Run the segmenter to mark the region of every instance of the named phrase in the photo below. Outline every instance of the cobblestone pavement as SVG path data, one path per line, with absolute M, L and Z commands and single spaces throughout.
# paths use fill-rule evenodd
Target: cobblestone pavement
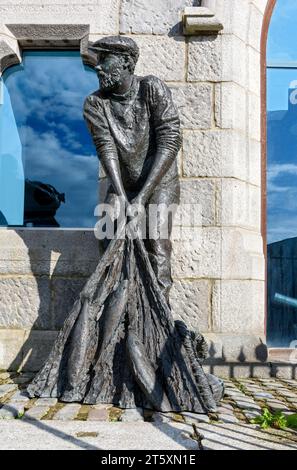
M 0 420 L 20 420 L 24 423 L 40 421 L 60 423 L 65 422 L 75 422 L 102 423 L 119 422 L 118 426 L 124 426 L 130 423 L 140 424 L 151 423 L 155 425 L 170 425 L 184 433 L 198 445 L 201 431 L 205 439 L 201 442 L 209 442 L 209 436 L 223 431 L 228 443 L 238 435 L 237 427 L 243 427 L 245 435 L 251 429 L 255 437 L 255 432 L 260 432 L 260 438 L 269 436 L 268 442 L 273 444 L 284 442 L 288 447 L 297 450 L 297 432 L 290 430 L 281 431 L 275 429 L 264 432 L 257 426 L 251 423 L 252 419 L 261 414 L 263 409 L 267 408 L 274 412 L 280 411 L 284 414 L 297 413 L 297 380 L 268 378 L 264 379 L 244 379 L 224 380 L 226 389 L 224 398 L 216 413 L 209 416 L 191 413 L 159 413 L 141 409 L 133 410 L 122 410 L 112 405 L 95 405 L 67 404 L 59 402 L 54 398 L 48 398 L 30 399 L 26 393 L 26 387 L 32 378 L 31 374 L 23 374 L 0 372 Z M 209 448 L 221 448 L 220 438 L 217 445 Z M 230 444 L 231 448 L 240 448 Z M 246 448 L 241 442 L 242 448 Z M 262 445 L 263 449 L 268 448 Z

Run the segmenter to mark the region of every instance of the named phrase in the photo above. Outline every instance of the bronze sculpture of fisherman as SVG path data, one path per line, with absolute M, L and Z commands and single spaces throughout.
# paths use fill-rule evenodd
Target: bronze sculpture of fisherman
M 98 56 L 97 70 L 101 88 L 86 98 L 84 109 L 84 116 L 93 139 L 100 160 L 110 181 L 106 202 L 113 205 L 120 199 L 129 211 L 131 204 L 143 209 L 148 219 L 148 206 L 155 203 L 160 209 L 158 233 L 162 233 L 162 224 L 166 222 L 168 236 L 151 239 L 130 238 L 127 221 L 117 227 L 117 236 L 108 242 L 107 248 L 94 273 L 88 281 L 60 331 L 48 360 L 28 388 L 30 396 L 57 397 L 66 402 L 101 403 L 112 403 L 124 408 L 142 407 L 163 411 L 189 411 L 204 413 L 214 410 L 223 393 L 222 383 L 211 375 L 204 374 L 201 364 L 205 347 L 203 337 L 190 332 L 182 322 L 173 320 L 169 304 L 169 291 L 172 283 L 170 262 L 171 252 L 171 221 L 162 216 L 162 209 L 179 202 L 179 184 L 176 158 L 181 144 L 179 117 L 169 89 L 161 80 L 154 76 L 139 77 L 133 74 L 139 55 L 138 45 L 132 39 L 122 35 L 102 38 L 90 47 Z

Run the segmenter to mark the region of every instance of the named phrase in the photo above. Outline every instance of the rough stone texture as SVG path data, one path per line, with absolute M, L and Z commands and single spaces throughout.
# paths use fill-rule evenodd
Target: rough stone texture
M 250 229 L 256 231 L 260 231 L 261 227 L 261 219 L 260 210 L 261 192 L 259 187 L 238 180 L 227 178 L 223 178 L 221 185 L 221 190 L 218 197 L 217 214 L 218 219 L 217 220 L 218 225 L 229 226 L 238 226 Z
M 260 96 L 256 95 L 252 93 L 248 93 L 248 116 L 249 134 L 251 138 L 256 140 L 259 141 L 261 140 L 261 129 L 260 120 L 261 114 L 260 107 L 261 103 L 260 100 Z
M 145 37 L 138 36 L 132 39 L 135 39 L 140 49 L 140 55 L 135 72 L 138 75 L 155 75 L 161 79 L 172 82 L 173 81 L 183 81 L 185 74 L 185 44 L 184 37 L 172 38 L 168 38 L 167 36 Z
M 183 176 L 188 177 L 232 177 L 248 181 L 249 178 L 247 166 L 246 151 L 246 139 L 243 134 L 235 131 L 223 130 L 208 130 L 204 131 L 183 131 Z
M 44 229 L 45 230 L 23 229 L 5 229 L 0 229 L 0 244 L 1 248 L 0 257 L 0 274 L 6 274 L 51 275 L 77 275 L 88 276 L 94 271 L 100 254 L 98 240 L 95 238 L 93 230 L 59 230 L 55 231 Z M 80 249 L 83 245 L 84 249 Z
M 221 243 L 222 247 L 221 262 L 221 279 L 238 279 L 265 280 L 265 266 L 264 257 L 262 252 L 263 248 L 262 239 L 260 234 L 251 230 L 232 227 L 226 227 L 221 229 Z
M 225 81 L 232 81 L 244 87 L 246 83 L 246 46 L 244 42 L 235 36 L 219 35 L 217 36 L 202 36 L 190 38 L 189 45 L 188 72 L 187 81 L 210 81 L 214 82 Z
M 213 332 L 227 333 L 260 334 L 264 333 L 264 304 L 263 285 L 262 281 L 254 281 L 250 280 L 234 281 L 221 280 L 215 281 L 212 294 L 213 304 Z
M 0 34 L 0 76 L 8 67 L 19 64 L 20 61 L 18 56 L 14 50 L 10 46 L 7 42 L 5 37 L 4 36 Z
M 253 93 L 259 96 L 260 95 L 261 85 L 261 76 L 260 71 L 261 73 L 260 62 L 260 55 L 258 51 L 257 51 L 252 47 L 248 47 L 247 49 L 248 61 L 248 81 L 247 88 Z
M 209 84 L 199 84 L 195 85 L 189 84 L 190 85 L 171 86 L 171 90 L 173 95 L 173 98 L 179 110 L 180 114 L 181 124 L 183 128 L 196 129 L 207 129 L 211 127 L 212 119 L 212 86 Z
M 68 2 L 64 1 L 30 1 L 23 2 L 9 2 L 5 1 L 0 3 L 0 11 L 1 21 L 5 24 L 19 23 L 44 24 L 59 24 L 67 19 L 67 23 L 80 24 L 90 24 L 90 29 L 91 33 L 110 34 L 119 34 L 119 4 L 120 0 L 113 0 L 111 3 L 110 0 L 88 0 L 86 4 L 72 0 Z
M 249 24 L 248 37 L 248 44 L 252 46 L 255 49 L 260 52 L 261 42 L 261 33 L 262 29 L 263 15 L 253 3 L 251 3 L 250 8 Z
M 232 129 L 237 129 L 241 131 L 246 131 L 246 112 L 247 108 L 246 89 L 232 82 L 223 82 L 215 85 L 215 114 L 216 124 L 219 128 Z M 250 116 L 254 116 L 254 111 Z
M 188 281 L 180 281 L 176 280 L 173 285 L 170 295 L 170 301 L 173 308 L 173 313 L 175 318 L 178 318 L 183 320 L 192 331 L 201 331 L 205 332 L 209 330 L 209 322 L 211 303 L 210 304 L 211 296 L 211 286 L 210 282 L 206 280 Z
M 196 0 L 161 0 L 152 0 L 148 2 L 145 0 L 122 0 L 120 14 L 120 33 L 147 34 L 177 34 L 181 32 L 181 26 L 182 12 L 185 7 L 199 4 L 200 2 Z
M 191 37 L 189 41 L 188 71 L 187 77 L 188 81 L 222 81 L 222 36 L 200 36 L 198 37 Z
M 194 231 L 197 235 L 189 241 L 176 241 L 173 246 L 173 257 L 172 266 L 173 276 L 177 278 L 191 278 L 240 279 L 245 279 L 264 280 L 264 260 L 262 252 L 262 241 L 260 236 L 257 232 L 253 232 L 249 230 L 234 228 L 226 228 L 222 229 L 214 227 L 194 227 Z
M 282 379 L 292 379 L 292 378 L 296 379 L 297 375 L 297 371 L 296 366 L 294 370 L 291 365 L 287 364 L 282 364 L 275 363 L 272 367 L 272 372 L 273 376 Z
M 36 40 L 53 40 L 58 38 L 62 41 L 64 39 L 70 42 L 74 40 L 78 40 L 77 41 L 76 45 L 79 45 L 79 40 L 88 35 L 89 31 L 89 25 L 82 25 L 78 24 L 74 25 L 60 24 L 49 25 L 39 24 L 10 24 L 6 26 L 10 32 L 14 35 L 24 48 L 26 41 L 34 42 L 34 45 Z
M 86 65 L 94 65 L 93 61 L 93 57 L 88 50 L 89 25 L 71 24 L 10 24 L 6 26 L 8 33 L 6 37 L 8 39 L 15 38 L 17 42 L 17 46 L 23 50 L 28 49 L 78 49 L 81 53 L 82 59 Z M 17 51 L 16 47 L 13 48 Z
M 259 141 L 252 139 L 248 139 L 248 153 L 249 157 L 248 162 L 248 181 L 252 184 L 254 184 L 260 187 L 261 183 L 261 145 Z
M 197 240 L 187 241 L 177 241 L 173 244 L 172 267 L 172 273 L 175 278 L 187 278 L 191 279 L 204 278 L 218 278 L 222 275 L 220 254 L 221 242 L 220 229 L 204 227 L 196 229 L 197 235 Z
M 204 227 L 208 225 L 213 226 L 216 222 L 216 193 L 218 189 L 216 180 L 206 179 L 200 179 L 196 180 L 182 180 L 180 184 L 181 190 L 180 200 L 181 210 L 183 210 L 182 206 L 185 204 L 185 217 L 191 210 L 186 206 L 189 204 L 193 205 L 194 210 L 194 214 L 201 213 L 201 222 Z M 189 223 L 197 225 L 195 220 L 189 220 Z M 200 222 L 198 218 L 197 221 Z
M 249 10 L 250 6 L 248 1 L 244 0 L 243 1 L 233 0 L 202 0 L 202 6 L 206 7 L 215 12 L 217 17 L 222 21 L 224 28 L 222 32 L 224 34 L 233 34 L 238 37 L 244 41 L 246 41 L 246 37 L 249 24 Z
M 49 308 L 50 302 L 50 288 L 48 279 L 41 277 L 38 278 L 22 276 L 10 278 L 4 277 L 0 277 L 0 327 L 5 328 L 27 328 L 33 325 L 37 328 L 51 328 L 51 324 Z

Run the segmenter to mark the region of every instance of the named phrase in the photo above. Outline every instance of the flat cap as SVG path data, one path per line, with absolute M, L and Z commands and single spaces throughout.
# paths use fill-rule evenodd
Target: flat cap
M 90 46 L 89 45 L 89 49 L 97 53 L 104 52 L 111 52 L 115 54 L 122 54 L 131 56 L 137 61 L 139 54 L 139 49 L 135 41 L 129 37 L 123 36 L 108 36 L 110 37 L 105 37 L 95 42 Z

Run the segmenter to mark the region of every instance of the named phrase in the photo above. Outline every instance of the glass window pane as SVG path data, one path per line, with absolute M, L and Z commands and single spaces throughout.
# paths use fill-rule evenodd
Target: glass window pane
M 0 185 L 0 209 L 2 213 L 2 223 L 10 225 L 77 227 L 93 227 L 95 223 L 94 209 L 98 201 L 98 159 L 82 115 L 83 102 L 87 95 L 98 88 L 98 81 L 96 75 L 91 69 L 84 67 L 78 51 L 40 52 L 24 52 L 21 66 L 9 68 L 3 77 L 3 103 L 0 107 L 1 125 L 0 149 L 1 153 L 1 178 L 5 180 L 10 190 Z
M 267 71 L 267 207 L 268 215 L 267 222 L 268 302 L 268 319 L 267 323 L 268 345 L 278 347 L 288 347 L 297 337 L 297 69 L 283 69 L 274 68 Z
M 277 0 L 276 5 L 271 20 L 268 37 L 267 50 L 267 63 L 285 61 L 297 61 L 297 50 L 296 46 L 297 40 L 296 18 L 297 14 L 297 0 Z
M 0 184 L 0 225 L 23 225 L 24 203 L 24 173 L 22 155 L 22 147 L 18 130 L 9 94 L 6 86 L 0 82 L 1 91 L 0 92 Z

